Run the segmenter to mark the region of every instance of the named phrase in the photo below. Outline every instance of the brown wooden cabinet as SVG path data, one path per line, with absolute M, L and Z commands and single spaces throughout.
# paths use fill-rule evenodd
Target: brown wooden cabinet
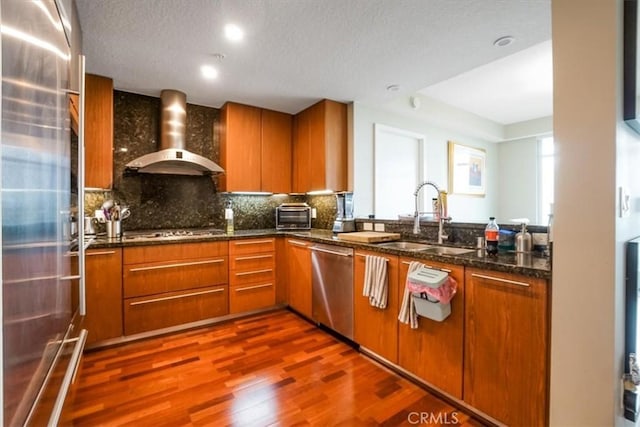
M 275 305 L 276 274 L 275 243 L 275 237 L 253 239 L 233 240 L 229 242 L 230 272 L 229 300 L 230 314 L 238 313 L 270 307 Z
M 85 80 L 85 183 L 85 187 L 108 189 L 112 188 L 113 172 L 113 79 L 95 75 L 87 74 Z
M 312 318 L 312 297 L 311 266 L 310 243 L 304 241 L 288 238 L 286 244 L 286 250 L 288 266 L 288 300 L 291 308 L 308 318 Z
M 329 100 L 324 100 L 299 113 L 294 117 L 293 166 L 293 193 L 301 193 L 330 189 L 336 191 L 348 190 L 347 173 L 347 105 Z
M 107 248 L 103 249 L 87 250 L 85 260 L 86 315 L 82 326 L 88 331 L 87 344 L 91 344 L 103 340 L 119 337 L 123 335 L 122 299 L 122 248 Z
M 228 242 L 207 242 L 205 243 L 193 243 L 131 247 L 123 249 L 124 334 L 128 335 L 206 319 L 228 314 Z
M 285 237 L 277 237 L 276 240 L 276 304 L 288 304 L 288 274 L 287 245 Z
M 394 364 L 398 364 L 398 315 L 399 311 L 398 296 L 399 263 L 398 257 L 374 252 L 358 250 L 355 254 L 354 277 L 354 341 Z M 365 259 L 366 255 L 382 256 L 387 259 L 388 287 L 388 299 L 386 308 L 382 309 L 371 306 L 368 298 L 362 295 L 365 275 Z
M 549 289 L 546 280 L 490 271 L 468 268 L 466 272 L 465 360 L 464 369 L 464 401 L 483 412 L 508 425 L 524 425 L 531 426 L 546 425 L 548 420 L 549 302 Z
M 398 340 L 399 344 L 399 365 L 410 372 L 432 385 L 456 398 L 461 399 L 463 395 L 463 356 L 465 289 L 464 267 L 425 260 L 400 258 L 398 297 L 401 303 L 403 297 L 408 269 L 410 261 L 418 261 L 429 267 L 446 271 L 457 281 L 457 292 L 451 302 L 451 315 L 441 322 L 422 317 L 418 318 L 419 327 L 411 330 L 410 326 L 399 322 Z
M 220 162 L 226 173 L 220 177 L 220 186 L 222 191 L 256 191 L 278 193 L 287 193 L 291 191 L 291 140 L 292 116 L 288 114 L 230 102 L 224 105 L 221 112 L 222 116 Z
M 293 119 L 290 114 L 263 109 L 262 112 L 262 122 L 261 191 L 275 193 L 291 193 L 292 168 L 292 123 Z

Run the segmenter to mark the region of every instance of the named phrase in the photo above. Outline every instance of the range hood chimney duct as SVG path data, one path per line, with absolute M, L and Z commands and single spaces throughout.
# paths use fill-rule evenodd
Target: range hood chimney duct
M 206 175 L 224 173 L 223 169 L 212 161 L 202 156 L 190 152 L 185 149 L 186 119 L 186 94 L 176 90 L 161 90 L 161 117 L 159 150 L 140 157 L 130 162 L 125 166 L 127 170 L 135 171 L 139 173 L 188 175 Z

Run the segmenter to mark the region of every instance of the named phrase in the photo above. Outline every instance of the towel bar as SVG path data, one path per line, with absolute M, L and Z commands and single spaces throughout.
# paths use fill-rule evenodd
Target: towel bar
M 364 258 L 366 258 L 366 255 L 358 254 L 356 254 L 356 256 Z M 389 262 L 389 259 L 382 257 L 380 258 L 382 258 L 387 262 Z

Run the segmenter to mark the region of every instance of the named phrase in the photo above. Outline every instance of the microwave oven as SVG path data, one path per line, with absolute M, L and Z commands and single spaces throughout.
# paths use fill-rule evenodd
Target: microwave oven
M 311 209 L 307 203 L 284 203 L 276 208 L 276 229 L 281 230 L 309 230 L 311 227 Z

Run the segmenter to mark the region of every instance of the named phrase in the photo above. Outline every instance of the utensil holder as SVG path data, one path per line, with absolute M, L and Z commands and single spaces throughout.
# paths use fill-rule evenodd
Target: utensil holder
M 106 226 L 107 238 L 112 239 L 116 239 L 121 237 L 122 233 L 121 225 L 121 221 L 119 220 L 111 220 L 106 222 Z

